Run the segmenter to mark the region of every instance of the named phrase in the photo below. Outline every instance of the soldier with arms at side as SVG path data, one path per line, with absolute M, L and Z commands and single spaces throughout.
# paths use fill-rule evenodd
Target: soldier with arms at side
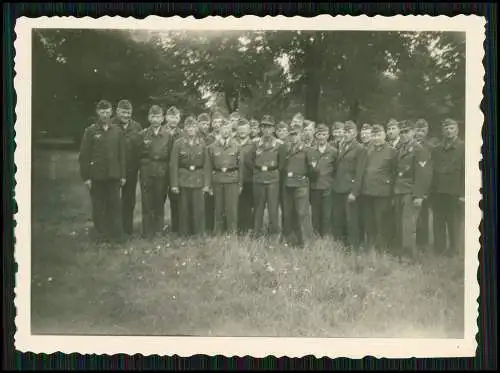
M 220 124 L 219 123 L 221 116 L 219 112 L 215 112 L 211 120 L 209 113 L 203 113 L 198 116 L 198 124 L 199 132 L 204 140 L 207 147 L 216 141 L 219 135 Z M 205 215 L 205 233 L 212 234 L 214 229 L 214 217 L 215 211 L 214 196 L 211 192 L 209 193 L 204 193 Z
M 125 184 L 126 170 L 125 139 L 123 133 L 118 127 L 113 125 L 111 120 L 112 106 L 109 101 L 102 100 L 97 104 L 96 111 L 98 118 L 94 124 L 86 128 L 81 143 L 79 157 L 80 173 L 82 178 L 89 189 L 92 203 L 92 216 L 95 230 L 99 239 L 121 242 L 123 238 L 120 193 L 120 188 Z
M 302 139 L 304 145 L 308 147 L 312 147 L 314 142 L 315 130 L 316 124 L 314 121 L 308 120 L 304 120 L 303 124 Z

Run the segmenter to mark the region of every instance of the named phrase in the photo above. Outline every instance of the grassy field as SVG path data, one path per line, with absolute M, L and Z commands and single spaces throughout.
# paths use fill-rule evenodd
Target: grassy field
M 94 244 L 88 235 L 91 228 L 89 195 L 78 175 L 77 152 L 57 150 L 34 150 L 32 196 L 32 332 L 36 334 L 197 335 L 208 336 L 291 336 L 330 337 L 462 337 L 464 292 L 463 258 L 442 258 L 429 254 L 416 264 L 400 263 L 390 256 L 374 252 L 348 254 L 334 241 L 320 240 L 306 250 L 294 249 L 273 243 L 242 238 L 209 238 L 205 241 L 182 241 L 168 236 L 149 242 L 137 237 L 119 248 Z M 140 198 L 138 198 L 135 220 L 136 230 L 140 230 Z

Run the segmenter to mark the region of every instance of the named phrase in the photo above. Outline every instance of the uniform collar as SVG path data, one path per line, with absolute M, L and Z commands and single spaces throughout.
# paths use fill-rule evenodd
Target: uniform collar
M 239 145 L 241 146 L 246 145 L 249 141 L 250 143 L 250 138 L 248 137 L 247 136 L 244 140 L 240 141 Z
M 458 142 L 458 136 L 451 140 L 444 140 L 443 143 L 443 148 L 447 150 L 453 148 L 455 148 Z
M 271 139 L 271 143 L 272 147 L 275 147 L 277 143 L 277 139 L 273 136 L 270 136 L 269 139 Z M 263 146 L 265 141 L 266 141 L 264 137 L 260 137 L 258 144 L 260 148 L 261 147 Z
M 151 127 L 151 131 L 156 137 L 160 132 L 161 130 L 161 126 L 159 126 L 156 130 L 152 125 Z

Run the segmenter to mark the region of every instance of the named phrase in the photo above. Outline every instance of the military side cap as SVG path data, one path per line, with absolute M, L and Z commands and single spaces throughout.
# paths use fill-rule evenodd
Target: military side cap
M 313 127 L 317 124 L 314 121 L 310 120 L 304 120 L 303 124 L 305 128 L 306 127 L 310 127 L 311 126 Z
M 365 123 L 361 126 L 361 130 L 371 130 L 372 128 L 372 126 L 370 124 L 366 123 Z
M 238 126 L 244 126 L 249 124 L 249 122 L 246 118 L 242 117 L 240 118 L 239 118 L 238 122 Z
M 236 112 L 232 112 L 229 117 L 231 119 L 238 119 L 242 116 L 237 112 L 235 111 Z
M 344 129 L 347 130 L 357 130 L 357 126 L 353 121 L 349 120 L 350 121 L 346 121 L 345 124 Z
M 399 128 L 399 122 L 395 119 L 391 118 L 388 122 L 386 127 L 388 128 L 392 126 L 398 126 Z
M 259 125 L 259 121 L 255 119 L 252 119 L 249 121 L 251 127 L 252 126 L 257 126 Z
M 410 119 L 411 120 L 405 120 L 400 123 L 400 130 L 402 131 L 406 131 L 411 130 L 415 128 L 415 123 L 414 121 Z
M 129 110 L 132 110 L 132 104 L 129 100 L 123 99 L 119 101 L 117 105 L 117 108 Z
M 375 134 L 383 132 L 385 132 L 385 131 L 383 126 L 378 124 L 374 124 L 373 126 L 372 124 L 372 133 Z
M 96 106 L 97 110 L 102 110 L 112 108 L 112 104 L 107 100 L 100 100 L 97 104 Z
M 212 117 L 212 120 L 224 119 L 224 115 L 219 111 L 215 111 Z
M 458 126 L 458 122 L 450 118 L 446 118 L 446 119 L 442 121 L 441 126 L 444 127 L 451 125 L 453 125 Z
M 288 127 L 289 127 L 287 123 L 283 121 L 280 121 L 277 125 L 277 129 L 288 129 Z
M 320 125 L 319 123 L 317 127 L 316 128 L 316 133 L 329 133 L 329 129 L 328 126 L 322 123 Z
M 343 129 L 345 128 L 345 124 L 343 122 L 337 121 L 335 123 L 334 121 L 333 128 L 334 130 Z
M 163 109 L 158 105 L 152 105 L 149 110 L 148 113 L 148 115 L 163 115 Z
M 304 120 L 304 116 L 299 112 L 295 114 L 292 119 Z
M 428 128 L 428 122 L 424 119 L 421 118 L 416 121 L 416 128 Z
M 180 111 L 174 106 L 170 106 L 166 113 L 167 116 L 180 116 Z
M 210 118 L 209 114 L 205 113 L 203 113 L 199 115 L 197 119 L 199 123 L 200 122 L 210 122 Z
M 194 116 L 191 115 L 187 117 L 186 118 L 184 121 L 184 127 L 191 126 L 195 126 L 197 124 L 196 119 Z
M 264 115 L 260 123 L 261 125 L 265 126 L 269 126 L 273 127 L 275 126 L 275 122 L 273 117 L 269 115 Z

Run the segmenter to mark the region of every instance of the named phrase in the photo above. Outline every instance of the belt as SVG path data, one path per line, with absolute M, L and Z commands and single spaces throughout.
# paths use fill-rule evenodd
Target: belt
M 258 170 L 265 172 L 268 171 L 266 172 L 274 171 L 278 169 L 278 167 L 274 166 L 256 166 L 255 169 Z
M 224 173 L 240 170 L 239 169 L 238 167 L 223 167 L 221 168 L 215 168 L 215 172 L 216 171 Z
M 292 172 L 287 172 L 287 176 L 290 177 L 294 177 L 305 178 L 308 176 L 306 175 L 296 174 Z
M 182 166 L 179 168 L 185 169 L 191 171 L 193 171 L 198 170 L 203 168 L 204 167 L 200 167 L 195 165 L 190 165 L 188 166 Z

